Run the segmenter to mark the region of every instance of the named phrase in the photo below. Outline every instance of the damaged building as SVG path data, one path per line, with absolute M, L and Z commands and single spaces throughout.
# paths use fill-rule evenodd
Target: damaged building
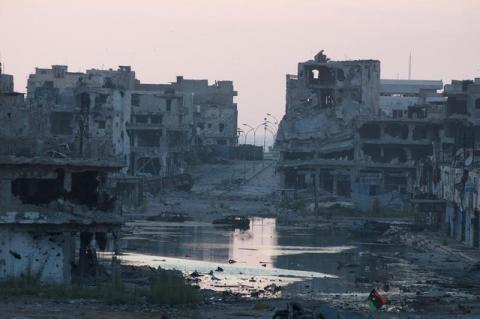
M 115 242 L 122 222 L 110 176 L 125 166 L 120 156 L 108 153 L 89 152 L 97 141 L 86 136 L 80 127 L 73 136 L 63 139 L 52 132 L 52 122 L 48 121 L 52 113 L 37 109 L 43 107 L 55 110 L 62 106 L 58 95 L 51 95 L 46 105 L 28 104 L 23 100 L 23 94 L 13 92 L 13 77 L 0 73 L 1 90 L 0 95 L 0 138 L 2 142 L 0 159 L 0 278 L 33 276 L 45 282 L 58 283 L 68 282 L 75 276 L 93 276 L 98 270 L 98 264 L 95 253 L 97 249 L 106 250 L 109 241 Z M 60 141 L 66 141 L 68 146 L 60 148 L 51 148 Z M 73 94 L 72 101 L 78 101 L 77 95 Z M 81 103 L 74 106 L 82 109 Z M 86 98 L 80 90 L 79 96 Z M 87 116 L 80 120 L 87 121 Z M 57 103 L 49 104 L 53 100 Z
M 234 101 L 234 97 L 238 95 L 234 89 L 232 81 L 217 81 L 213 84 L 209 85 L 208 80 L 202 80 L 186 79 L 179 75 L 175 83 L 172 84 L 176 91 L 182 92 L 192 99 L 193 108 L 191 117 L 193 125 L 193 143 L 197 146 L 210 146 L 214 145 L 235 146 L 237 143 L 237 128 L 238 116 L 237 105 Z
M 380 106 L 381 114 L 386 117 L 401 118 L 410 118 L 416 116 L 415 112 L 425 112 L 427 108 L 429 112 L 429 117 L 433 117 L 442 118 L 446 101 L 446 99 L 439 90 L 443 90 L 443 82 L 440 80 L 414 80 L 392 79 L 380 79 Z
M 34 276 L 42 281 L 55 283 L 70 282 L 73 276 L 93 276 L 98 271 L 95 250 L 106 250 L 108 237 L 115 241 L 122 224 L 120 213 L 115 211 L 114 200 L 105 189 L 108 173 L 119 169 L 122 165 L 116 166 L 110 162 L 102 162 L 95 160 L 87 160 L 57 159 L 37 157 L 33 158 L 23 158 L 15 156 L 0 157 L 1 193 L 0 226 L 0 278 L 27 276 Z
M 154 177 L 169 177 L 184 174 L 188 165 L 187 161 L 200 151 L 202 146 L 215 145 L 235 146 L 237 142 L 237 106 L 233 99 L 236 94 L 231 81 L 218 81 L 211 85 L 205 80 L 197 80 L 185 79 L 180 75 L 175 82 L 164 84 L 150 84 L 139 82 L 130 66 L 119 66 L 118 70 L 103 70 L 91 69 L 84 72 L 69 72 L 67 66 L 55 65 L 51 69 L 39 68 L 29 77 L 27 89 L 27 102 L 36 110 L 46 114 L 45 130 L 52 139 L 51 144 L 64 145 L 70 150 L 80 149 L 88 153 L 97 152 L 99 157 L 109 154 L 122 157 L 126 164 L 124 172 L 131 176 Z M 97 140 L 95 148 L 90 150 L 83 149 L 83 139 Z M 64 149 L 51 150 L 62 153 L 69 151 Z
M 139 175 L 161 177 L 181 175 L 186 172 L 187 167 L 186 158 L 191 149 L 192 113 L 191 97 L 175 90 L 174 86 L 167 84 L 145 84 L 137 82 L 136 86 L 131 95 L 132 113 L 131 122 L 127 125 L 132 147 L 129 171 L 132 175 Z
M 417 163 L 432 157 L 437 150 L 444 133 L 441 119 L 437 118 L 438 109 L 431 111 L 429 105 L 438 103 L 441 109 L 443 99 L 437 92 L 439 82 L 433 81 L 412 81 L 380 80 L 380 62 L 375 60 L 331 61 L 321 51 L 314 59 L 298 64 L 298 75 L 287 75 L 286 113 L 281 122 L 275 145 L 280 152 L 278 167 L 281 189 L 310 189 L 314 187 L 326 192 L 352 201 L 354 206 L 362 210 L 373 210 L 386 207 L 401 209 L 407 209 L 417 174 Z
M 441 141 L 440 154 L 419 166 L 419 172 L 416 183 L 417 187 L 412 200 L 412 205 L 415 210 L 419 222 L 434 227 L 443 227 L 446 233 L 469 246 L 480 247 L 480 202 L 478 185 L 480 181 L 480 77 L 473 80 L 453 81 L 445 86 L 444 95 L 447 99 L 443 121 L 444 133 Z
M 130 141 L 127 134 L 126 126 L 130 119 L 131 115 L 130 94 L 128 89 L 117 85 L 108 77 L 93 70 L 86 73 L 68 72 L 67 66 L 55 65 L 50 69 L 36 69 L 34 74 L 29 75 L 27 89 L 27 100 L 29 107 L 44 118 L 37 131 L 45 137 L 45 147 L 59 156 L 75 154 L 93 158 L 121 158 L 128 165 L 130 149 Z M 117 74 L 135 75 L 127 69 L 120 68 Z

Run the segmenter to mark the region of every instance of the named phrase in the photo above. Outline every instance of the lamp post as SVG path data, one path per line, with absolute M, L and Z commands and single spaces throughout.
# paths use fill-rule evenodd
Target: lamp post
M 243 176 L 244 174 L 243 180 L 245 184 L 246 180 L 246 153 L 245 149 L 244 149 L 243 154 L 244 161 L 243 170 Z M 246 147 L 246 143 L 248 135 L 251 131 L 254 131 L 254 129 L 253 127 L 244 133 L 244 148 L 245 148 Z M 245 125 L 248 127 L 251 127 L 247 125 Z
M 248 131 L 254 130 L 254 128 L 253 127 L 249 125 L 244 123 L 244 124 L 241 125 L 248 127 L 250 130 Z M 254 143 L 253 143 L 255 146 L 255 137 L 254 139 Z M 254 133 L 254 138 L 255 136 L 255 131 Z
M 278 126 L 279 122 L 277 118 L 270 113 L 266 113 L 267 117 L 268 116 L 275 120 L 274 124 Z
M 268 116 L 274 120 L 274 122 L 268 122 L 270 123 L 276 127 L 275 131 L 275 135 L 273 137 L 273 145 L 275 144 L 276 136 L 278 132 L 279 124 L 279 122 L 277 118 L 270 113 L 267 113 L 267 117 Z

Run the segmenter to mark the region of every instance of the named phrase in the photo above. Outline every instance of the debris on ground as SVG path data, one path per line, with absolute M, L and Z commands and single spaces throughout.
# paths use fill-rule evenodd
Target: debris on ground
M 222 218 L 213 220 L 212 224 L 219 226 L 227 228 L 246 230 L 250 228 L 250 222 L 249 218 L 242 216 L 233 215 Z
M 195 271 L 190 274 L 190 277 L 197 278 L 203 276 L 203 275 L 199 273 L 199 272 L 195 270 Z

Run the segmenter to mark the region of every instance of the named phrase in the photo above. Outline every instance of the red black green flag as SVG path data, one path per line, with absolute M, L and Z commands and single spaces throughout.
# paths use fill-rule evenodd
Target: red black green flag
M 375 311 L 381 308 L 383 305 L 388 304 L 388 300 L 384 297 L 378 293 L 379 292 L 375 290 L 377 289 L 373 289 L 367 299 L 368 304 L 369 308 L 371 311 Z

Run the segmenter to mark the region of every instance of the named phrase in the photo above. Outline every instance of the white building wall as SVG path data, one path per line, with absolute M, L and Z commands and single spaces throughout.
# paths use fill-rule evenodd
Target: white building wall
M 43 282 L 54 283 L 61 283 L 70 281 L 70 246 L 71 248 L 70 236 L 60 233 L 34 232 L 25 230 L 20 227 L 2 227 L 0 230 L 0 278 L 4 279 L 29 275 L 36 276 Z

